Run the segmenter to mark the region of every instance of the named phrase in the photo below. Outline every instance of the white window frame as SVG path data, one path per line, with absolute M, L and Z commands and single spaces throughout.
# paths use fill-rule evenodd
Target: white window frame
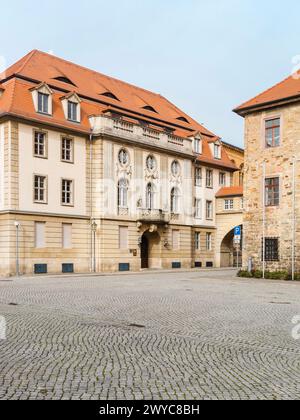
M 179 189 L 177 187 L 173 187 L 171 190 L 170 199 L 171 203 L 170 207 L 171 211 L 171 214 L 178 215 L 179 213 L 179 209 L 180 193 Z
M 202 140 L 198 138 L 195 138 L 194 141 L 194 152 L 197 154 L 202 154 Z
M 196 251 L 200 251 L 201 249 L 201 233 L 199 232 L 195 232 L 194 241 L 194 246 Z
M 47 152 L 48 144 L 47 133 L 43 131 L 39 130 L 33 130 L 33 153 L 34 157 L 39 158 L 46 159 L 47 157 Z M 39 152 L 42 147 L 42 153 Z M 36 152 L 36 148 L 37 146 L 37 150 Z
M 68 120 L 72 122 L 78 122 L 78 109 L 79 105 L 78 102 L 72 101 L 73 100 L 68 100 L 67 103 L 67 112 Z
M 70 207 L 74 206 L 74 180 L 70 179 L 62 179 L 61 182 L 61 205 L 64 206 L 70 206 Z M 67 194 L 70 194 L 70 202 L 69 202 L 66 200 L 67 196 Z M 69 190 L 65 187 L 65 183 L 71 186 Z
M 206 250 L 208 251 L 212 251 L 212 233 L 208 232 L 206 234 Z
M 195 201 L 195 218 L 198 219 L 202 219 L 202 199 L 200 199 L 196 198 Z
M 221 146 L 218 144 L 214 144 L 214 158 L 217 159 L 221 159 Z
M 149 210 L 154 210 L 155 208 L 155 189 L 154 184 L 150 182 L 150 183 L 147 184 L 146 189 L 146 209 Z
M 206 220 L 213 220 L 213 201 L 209 200 L 207 200 L 206 203 Z
M 48 183 L 48 179 L 46 175 L 44 175 L 34 174 L 33 179 L 33 199 L 34 203 L 41 204 L 47 204 Z M 42 191 L 43 193 L 43 197 L 41 200 Z M 44 182 L 42 184 L 41 180 L 42 181 Z
M 211 169 L 206 169 L 206 188 L 207 188 L 213 189 L 214 181 L 213 183 L 214 171 Z
M 234 210 L 234 200 L 232 199 L 225 199 L 224 202 L 224 210 L 229 211 L 230 211 Z
M 196 166 L 195 171 L 195 186 L 202 187 L 203 180 L 202 175 L 202 168 L 197 168 Z
M 38 113 L 43 114 L 49 115 L 49 101 L 50 95 L 46 93 L 38 91 L 37 94 L 37 109 Z M 42 98 L 41 102 L 40 99 L 40 98 Z M 41 104 L 41 108 L 40 106 Z
M 128 182 L 125 178 L 121 178 L 118 183 L 118 208 L 121 209 L 128 209 Z
M 66 136 L 62 136 L 61 139 L 61 161 L 63 162 L 70 163 L 74 163 L 74 139 L 70 137 Z M 68 160 L 67 156 L 68 152 L 70 154 L 70 158 Z M 68 148 L 66 143 L 68 143 L 69 141 L 70 147 Z
M 227 186 L 226 185 L 227 179 L 226 179 L 227 177 L 225 172 L 219 172 L 219 185 L 223 187 Z

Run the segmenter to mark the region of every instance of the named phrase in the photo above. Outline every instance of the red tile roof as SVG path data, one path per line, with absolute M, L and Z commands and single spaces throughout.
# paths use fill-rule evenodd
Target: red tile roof
M 243 187 L 241 186 L 234 186 L 232 187 L 225 187 L 220 189 L 216 196 L 218 198 L 234 196 L 243 196 Z
M 108 110 L 118 112 L 131 118 L 142 119 L 153 125 L 158 125 L 174 130 L 174 135 L 188 138 L 196 132 L 201 132 L 203 140 L 203 154 L 199 157 L 200 161 L 226 167 L 231 170 L 237 169 L 228 157 L 224 149 L 221 160 L 215 160 L 208 145 L 208 141 L 216 141 L 218 137 L 190 117 L 162 96 L 149 91 L 129 84 L 59 58 L 39 51 L 34 50 L 28 54 L 0 75 L 0 88 L 5 89 L 0 96 L 0 114 L 10 114 L 14 116 L 83 132 L 90 132 L 89 116 L 102 114 Z M 34 86 L 38 86 L 42 82 L 46 83 L 53 91 L 53 116 L 44 116 L 35 112 L 31 91 Z M 61 104 L 61 99 L 70 92 L 76 92 L 81 99 L 81 122 L 77 124 L 66 121 Z M 155 112 L 144 109 L 145 106 L 154 108 Z M 102 95 L 107 92 L 118 98 Z M 186 118 L 189 123 L 179 120 L 180 117 Z M 65 83 L 69 80 L 73 84 Z M 56 80 L 62 78 L 66 81 Z
M 300 74 L 290 76 L 274 86 L 261 93 L 252 99 L 246 102 L 234 109 L 234 113 L 243 114 L 252 109 L 257 107 L 262 108 L 269 106 L 275 106 L 278 102 L 285 101 L 298 98 L 300 101 Z

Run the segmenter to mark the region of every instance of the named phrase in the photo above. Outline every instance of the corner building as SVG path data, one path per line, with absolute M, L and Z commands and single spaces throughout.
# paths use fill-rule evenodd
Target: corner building
M 137 271 L 141 269 L 211 267 L 218 265 L 216 242 L 216 195 L 221 188 L 230 187 L 237 167 L 228 156 L 221 139 L 199 124 L 162 96 L 109 77 L 45 53 L 34 50 L 1 74 L 0 96 L 0 275 L 44 273 Z

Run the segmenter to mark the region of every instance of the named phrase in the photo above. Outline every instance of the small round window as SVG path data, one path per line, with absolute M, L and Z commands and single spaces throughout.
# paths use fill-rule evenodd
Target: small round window
M 129 162 L 129 156 L 128 152 L 124 149 L 121 149 L 118 156 L 120 164 L 123 165 L 127 165 Z
M 178 176 L 180 173 L 180 165 L 178 161 L 176 160 L 172 162 L 171 169 L 172 173 L 174 176 Z
M 146 163 L 147 169 L 150 171 L 154 171 L 156 168 L 156 158 L 155 160 L 154 156 L 150 155 L 147 158 Z

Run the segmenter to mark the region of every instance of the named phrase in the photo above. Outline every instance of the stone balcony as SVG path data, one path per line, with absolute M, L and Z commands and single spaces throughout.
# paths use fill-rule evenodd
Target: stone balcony
M 138 221 L 145 223 L 158 224 L 168 224 L 170 221 L 170 215 L 162 210 L 150 209 L 139 209 Z
M 182 153 L 193 156 L 192 139 L 179 137 L 169 133 L 158 131 L 143 125 L 135 124 L 108 116 L 101 115 L 90 117 L 90 122 L 95 135 L 106 135 L 120 138 L 131 142 L 145 144 L 149 146 L 176 152 Z

